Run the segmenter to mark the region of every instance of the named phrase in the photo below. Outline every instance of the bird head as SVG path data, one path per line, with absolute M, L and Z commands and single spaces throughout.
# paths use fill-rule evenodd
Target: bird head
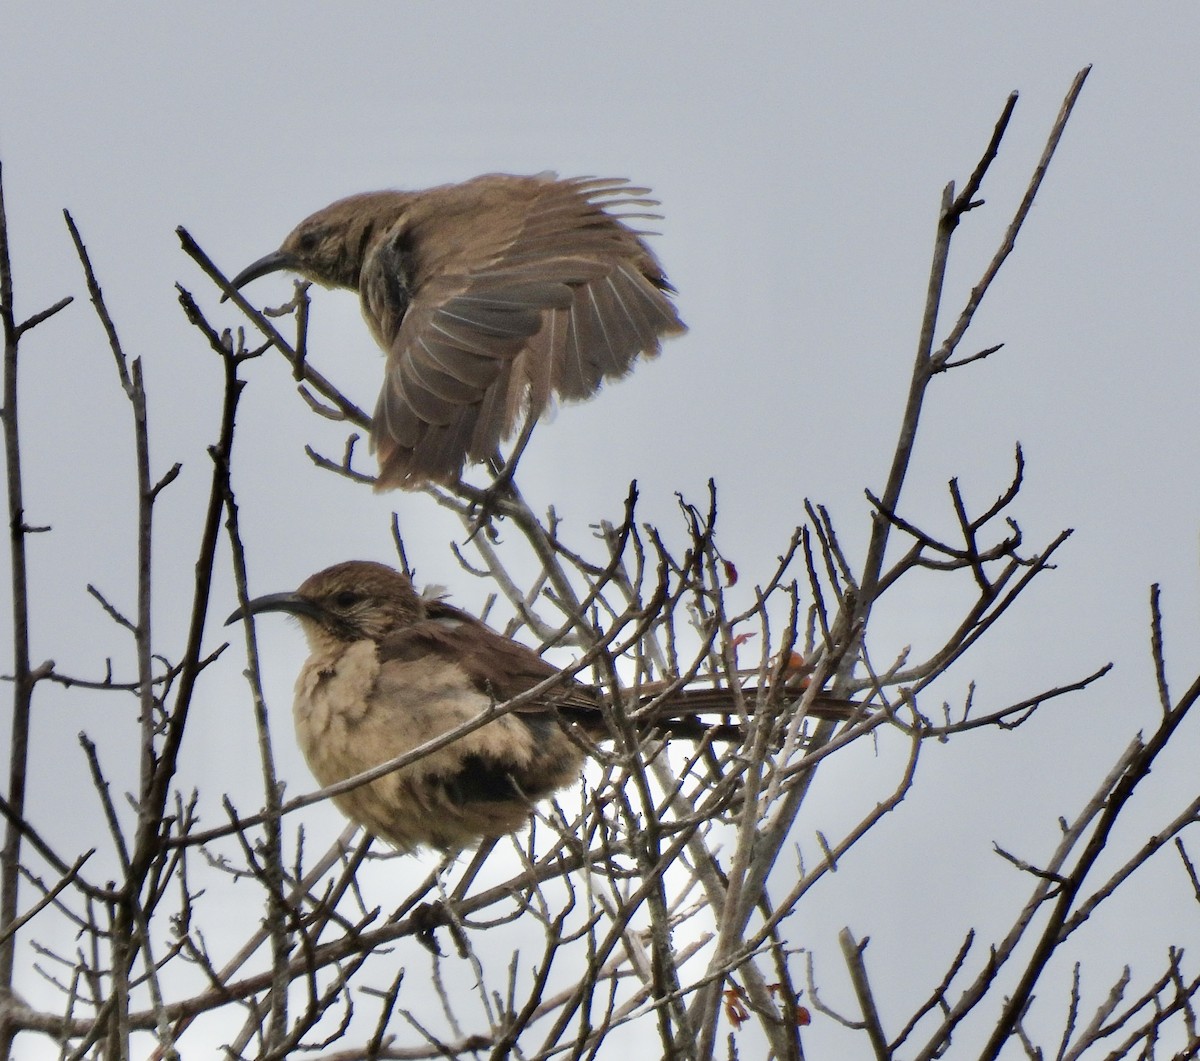
M 269 611 L 281 611 L 297 617 L 312 646 L 330 642 L 351 643 L 363 640 L 379 641 L 389 633 L 425 618 L 425 605 L 407 576 L 385 565 L 367 561 L 346 561 L 311 575 L 296 591 L 257 597 L 233 612 L 226 621 L 226 626 L 251 615 Z
M 355 195 L 336 202 L 316 212 L 297 225 L 277 250 L 259 259 L 238 273 L 231 281 L 231 287 L 240 288 L 251 281 L 275 271 L 294 271 L 323 286 L 358 289 L 362 264 L 370 247 L 399 217 L 408 199 L 404 193 L 385 191 Z

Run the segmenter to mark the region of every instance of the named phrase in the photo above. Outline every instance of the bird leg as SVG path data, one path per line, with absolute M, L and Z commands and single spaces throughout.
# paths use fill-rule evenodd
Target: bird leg
M 489 459 L 489 467 L 493 475 L 493 480 L 471 504 L 468 514 L 471 520 L 471 529 L 467 539 L 468 543 L 478 533 L 480 529 L 491 522 L 492 516 L 496 514 L 497 500 L 506 495 L 512 495 L 512 484 L 517 465 L 530 439 L 538 418 L 531 413 L 526 416 L 526 422 L 506 462 L 498 451 Z

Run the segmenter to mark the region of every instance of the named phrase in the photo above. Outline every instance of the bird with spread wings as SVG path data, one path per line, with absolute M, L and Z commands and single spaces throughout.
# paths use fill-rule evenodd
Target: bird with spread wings
M 618 179 L 493 174 L 417 192 L 385 191 L 355 195 L 329 205 L 301 222 L 276 250 L 243 269 L 231 282 L 235 288 L 276 270 L 292 270 L 322 285 L 357 290 L 370 331 L 386 356 L 385 376 L 374 413 L 371 440 L 379 462 L 378 488 L 417 488 L 428 482 L 454 483 L 466 462 L 488 462 L 525 421 L 509 467 L 520 454 L 534 424 L 557 397 L 569 401 L 590 398 L 604 382 L 626 376 L 639 356 L 656 356 L 662 338 L 686 331 L 670 296 L 675 292 L 640 232 L 626 224 L 656 205 L 646 190 Z

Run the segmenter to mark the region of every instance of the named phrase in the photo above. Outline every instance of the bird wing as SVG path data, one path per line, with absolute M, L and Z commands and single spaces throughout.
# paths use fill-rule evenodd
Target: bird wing
M 579 712 L 598 719 L 597 693 L 585 685 L 568 679 L 452 747 L 461 748 L 456 758 L 431 763 L 426 769 L 461 815 L 485 805 L 516 804 L 520 818 L 527 812 L 528 800 L 545 797 L 577 776 L 582 753 L 563 730 L 562 723 L 573 721 Z M 391 661 L 451 663 L 458 675 L 450 685 L 462 680 L 497 703 L 525 693 L 560 671 L 528 648 L 498 634 L 477 619 L 439 601 L 429 606 L 433 617 L 392 633 L 378 644 L 377 653 L 383 668 Z M 469 827 L 477 835 L 499 835 L 516 827 L 512 821 L 498 833 L 485 821 Z M 445 769 L 445 761 L 453 762 L 454 769 Z M 524 734 L 514 738 L 513 727 Z
M 608 209 L 651 206 L 645 191 L 618 179 L 558 179 L 494 175 L 423 194 L 368 255 L 359 280 L 364 312 L 387 356 L 386 378 L 376 407 L 373 440 L 380 462 L 380 487 L 416 485 L 425 480 L 454 481 L 466 457 L 485 461 L 514 430 L 522 411 L 539 416 L 555 396 L 578 400 L 592 395 L 604 380 L 625 375 L 639 354 L 656 355 L 661 337 L 685 330 L 669 297 L 672 290 L 655 258 L 636 232 L 624 223 Z
M 408 661 L 429 657 L 453 663 L 473 686 L 499 703 L 520 695 L 559 673 L 559 669 L 527 647 L 497 633 L 476 618 L 438 601 L 434 617 L 411 625 L 387 636 L 379 645 L 378 654 L 381 665 L 393 660 Z M 564 709 L 578 708 L 597 709 L 597 692 L 590 687 L 567 678 L 560 686 L 552 687 L 514 712 L 529 722 L 539 715 L 548 719 Z

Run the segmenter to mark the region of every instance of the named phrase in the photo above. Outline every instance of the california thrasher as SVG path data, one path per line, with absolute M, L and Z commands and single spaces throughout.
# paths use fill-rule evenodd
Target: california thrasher
M 674 290 L 652 252 L 626 219 L 652 217 L 648 189 L 630 186 L 624 179 L 491 174 L 418 192 L 384 191 L 357 195 L 335 202 L 302 221 L 276 251 L 251 264 L 232 280 L 234 288 L 275 270 L 292 270 L 322 285 L 358 290 L 365 319 L 387 359 L 384 383 L 375 409 L 371 439 L 380 467 L 376 489 L 456 482 L 466 461 L 489 461 L 525 416 L 527 432 L 555 398 L 578 400 L 592 396 L 604 381 L 627 375 L 638 355 L 656 356 L 661 338 L 686 331 L 670 297 Z
M 299 743 L 316 779 L 325 787 L 362 773 L 452 731 L 490 707 L 528 691 L 560 672 L 527 647 L 497 633 L 478 619 L 443 601 L 419 596 L 408 577 L 384 564 L 349 560 L 310 576 L 295 592 L 258 597 L 233 613 L 226 624 L 266 611 L 282 611 L 297 616 L 312 650 L 296 682 L 294 717 Z M 333 798 L 346 816 L 405 851 L 424 845 L 453 850 L 518 830 L 527 821 L 532 803 L 577 780 L 584 760 L 583 742 L 568 735 L 566 727 L 573 723 L 594 740 L 608 733 L 601 707 L 603 693 L 574 679 L 565 679 L 526 704 L 409 765 Z M 680 712 L 733 710 L 731 691 L 706 689 L 679 693 Z M 820 696 L 810 715 L 845 720 L 860 708 L 853 702 Z M 706 730 L 686 721 L 681 732 L 694 738 Z

